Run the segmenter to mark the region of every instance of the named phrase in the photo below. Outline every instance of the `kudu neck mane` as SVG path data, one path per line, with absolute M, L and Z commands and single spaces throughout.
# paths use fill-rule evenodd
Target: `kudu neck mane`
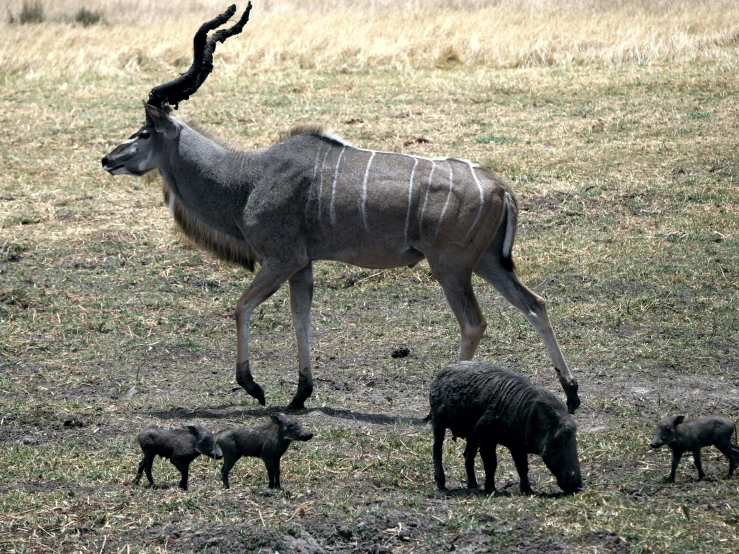
M 242 266 L 253 272 L 256 264 L 262 261 L 243 236 L 239 237 L 214 229 L 209 225 L 179 197 L 177 192 L 178 186 L 173 176 L 161 171 L 163 181 L 164 201 L 172 213 L 177 226 L 184 236 L 200 247 L 210 252 L 222 260 Z M 198 125 L 189 121 L 183 121 L 191 131 L 230 153 L 234 164 L 243 167 L 252 153 L 234 147 L 226 143 Z M 323 127 L 313 124 L 300 124 L 280 133 L 278 140 L 280 142 L 290 137 L 303 134 L 317 135 L 325 140 L 342 144 L 346 144 L 342 139 L 325 131 Z
M 254 271 L 255 265 L 261 261 L 249 244 L 241 237 L 226 233 L 211 226 L 190 206 L 182 199 L 180 191 L 180 186 L 173 170 L 167 171 L 159 169 L 162 176 L 164 201 L 169 208 L 179 231 L 192 242 L 224 261 L 242 266 L 250 271 Z M 191 141 L 196 140 L 198 135 L 204 140 L 204 144 L 210 142 L 228 152 L 232 155 L 233 163 L 241 165 L 242 157 L 248 157 L 248 153 L 232 147 L 192 122 L 182 121 L 189 128 L 184 132 L 192 135 L 185 140 Z

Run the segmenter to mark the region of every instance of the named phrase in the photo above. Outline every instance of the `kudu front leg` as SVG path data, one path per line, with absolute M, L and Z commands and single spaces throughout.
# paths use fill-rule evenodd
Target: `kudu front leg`
M 311 396 L 313 389 L 313 382 L 311 369 L 309 340 L 310 320 L 310 314 L 313 292 L 313 277 L 312 262 L 307 266 L 293 274 L 289 280 L 292 316 L 297 340 L 299 363 L 299 378 L 297 391 L 288 408 L 293 409 L 303 409 L 305 405 L 305 400 Z
M 291 275 L 295 271 L 295 267 L 287 267 L 281 264 L 276 264 L 265 261 L 238 302 L 235 309 L 235 316 L 237 328 L 237 356 L 236 379 L 238 383 L 250 395 L 258 400 L 261 405 L 265 405 L 265 396 L 262 387 L 255 382 L 252 376 L 249 363 L 249 327 L 250 319 L 257 306 L 274 294 Z

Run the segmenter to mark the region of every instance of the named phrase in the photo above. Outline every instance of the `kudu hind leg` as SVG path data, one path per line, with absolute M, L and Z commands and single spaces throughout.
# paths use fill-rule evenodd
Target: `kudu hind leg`
M 258 400 L 261 405 L 265 405 L 265 396 L 262 387 L 255 382 L 251 374 L 249 362 L 249 327 L 250 319 L 255 309 L 263 302 L 275 293 L 282 285 L 296 270 L 295 266 L 265 261 L 245 292 L 238 301 L 235 311 L 235 316 L 237 328 L 237 357 L 236 380 L 250 395 Z M 306 264 L 298 265 L 297 270 Z
M 471 275 L 460 274 L 459 270 L 443 268 L 444 269 L 435 268 L 433 261 L 428 259 L 433 273 L 441 286 L 447 301 L 457 319 L 460 329 L 460 344 L 458 356 L 458 361 L 464 361 L 471 360 L 483 335 L 487 325 L 474 293 L 471 281 Z
M 289 280 L 292 318 L 296 334 L 299 360 L 299 372 L 298 389 L 288 408 L 293 409 L 301 409 L 305 407 L 305 400 L 311 396 L 313 389 L 313 382 L 311 369 L 309 337 L 310 323 L 310 314 L 313 292 L 313 277 L 312 262 L 292 275 Z
M 492 252 L 488 251 L 475 269 L 475 273 L 494 286 L 503 297 L 520 311 L 541 337 L 554 366 L 561 385 L 567 397 L 567 405 L 570 413 L 574 413 L 580 404 L 577 382 L 572 375 L 563 356 L 549 319 L 545 300 L 533 292 L 520 281 L 514 271 L 505 269 Z

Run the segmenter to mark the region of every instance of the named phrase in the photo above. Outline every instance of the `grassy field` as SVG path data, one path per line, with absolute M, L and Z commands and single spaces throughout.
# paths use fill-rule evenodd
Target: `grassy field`
M 263 148 L 295 122 L 320 122 L 359 146 L 425 155 L 465 157 L 505 175 L 520 198 L 521 211 L 514 255 L 523 281 L 546 298 L 562 349 L 580 383 L 579 448 L 586 490 L 574 496 L 559 496 L 555 481 L 538 458 L 531 457 L 533 497 L 518 495 L 516 471 L 507 452 L 499 451 L 498 497 L 466 492 L 461 444 L 446 441 L 445 462 L 451 494 L 438 494 L 434 487 L 427 397 L 429 381 L 456 355 L 457 324 L 425 262 L 412 269 L 375 271 L 331 263 L 317 263 L 311 342 L 316 389 L 306 411 L 295 414 L 316 438 L 292 447 L 283 460 L 283 492 L 268 492 L 266 472 L 258 460 L 241 460 L 231 473 L 231 490 L 222 490 L 215 465 L 200 458 L 192 464 L 190 491 L 177 490 L 178 474 L 168 462 L 155 462 L 156 489 L 131 484 L 141 454 L 134 436 L 151 424 L 174 427 L 197 420 L 215 431 L 259 422 L 290 402 L 297 383 L 297 355 L 286 287 L 262 305 L 252 320 L 251 367 L 268 394 L 266 410 L 236 388 L 233 307 L 251 276 L 190 247 L 176 232 L 161 197 L 159 177 L 111 177 L 100 169 L 100 158 L 142 124 L 141 97 L 188 66 L 193 30 L 226 6 L 210 1 L 176 3 L 180 11 L 149 1 L 90 0 L 85 6 L 102 14 L 103 22 L 86 27 L 73 22 L 80 2 L 64 0 L 45 7 L 44 23 L 18 25 L 22 2 L 7 1 L 0 54 L 0 524 L 0 552 L 196 552 L 734 552 L 739 538 L 739 477 L 726 478 L 727 462 L 714 448 L 703 451 L 707 478 L 700 483 L 687 455 L 673 484 L 666 484 L 670 453 L 648 449 L 655 423 L 663 412 L 739 417 L 739 158 L 739 4 L 735 2 L 478 1 L 385 2 L 326 0 L 256 2 L 244 34 L 218 47 L 216 69 L 201 90 L 178 111 L 236 147 Z M 476 281 L 476 291 L 489 325 L 477 357 L 499 363 L 562 395 L 541 341 L 524 319 L 486 284 Z M 411 356 L 394 360 L 390 352 L 403 345 Z

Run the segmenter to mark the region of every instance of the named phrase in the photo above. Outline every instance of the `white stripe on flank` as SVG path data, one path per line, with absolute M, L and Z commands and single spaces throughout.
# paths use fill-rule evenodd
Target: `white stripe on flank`
M 336 163 L 334 178 L 332 186 L 331 200 L 330 209 L 330 216 L 331 224 L 334 225 L 335 223 L 334 202 L 335 198 L 335 193 L 338 176 L 339 168 L 341 160 L 347 146 L 343 146 Z
M 444 215 L 448 207 L 453 190 L 453 171 L 451 165 L 448 161 L 446 161 L 449 171 L 449 190 L 447 198 L 445 203 L 443 207 L 437 223 L 436 235 L 438 235 Z
M 365 207 L 366 203 L 368 177 L 371 164 L 376 153 L 377 152 L 373 151 L 372 152 L 366 167 L 363 183 L 362 194 L 362 199 L 361 208 L 364 226 L 368 230 Z
M 513 223 L 511 215 L 511 209 L 512 199 L 509 193 L 505 191 L 504 198 L 504 209 L 506 212 L 506 221 L 507 221 L 505 238 L 503 246 L 503 256 L 506 258 L 510 258 L 511 254 L 513 238 Z
M 408 200 L 408 204 L 406 221 L 405 228 L 405 241 L 407 244 L 408 238 L 408 233 L 409 221 L 411 212 L 412 200 L 413 182 L 416 168 L 419 162 L 419 158 L 415 158 L 414 165 L 411 174 L 409 183 Z
M 321 151 L 321 147 L 319 146 L 314 164 L 313 180 L 315 180 L 318 168 L 318 163 Z
M 432 160 L 430 160 L 432 164 L 431 171 L 430 169 L 428 184 L 427 189 L 421 214 L 421 220 L 419 223 L 419 228 L 421 226 L 426 207 L 428 201 L 430 189 L 432 182 L 433 175 L 435 167 L 435 162 Z
M 483 189 L 479 180 L 475 172 L 474 167 L 472 163 L 468 161 L 467 163 L 470 168 L 471 173 L 479 190 L 480 200 L 477 214 L 476 218 L 473 223 L 469 229 L 465 238 L 470 235 L 478 221 L 481 215 L 484 203 L 484 194 Z
M 319 146 L 314 164 L 314 169 L 312 178 L 307 195 L 306 202 L 306 212 L 311 200 L 312 195 L 316 177 L 318 169 L 318 164 L 321 152 L 321 147 Z
M 321 176 L 319 184 L 318 203 L 318 218 L 320 222 L 321 216 L 321 199 L 322 195 L 323 177 L 323 167 L 324 169 L 326 159 L 331 149 L 332 148 L 328 147 L 326 153 L 324 156 L 323 161 L 321 167 Z

